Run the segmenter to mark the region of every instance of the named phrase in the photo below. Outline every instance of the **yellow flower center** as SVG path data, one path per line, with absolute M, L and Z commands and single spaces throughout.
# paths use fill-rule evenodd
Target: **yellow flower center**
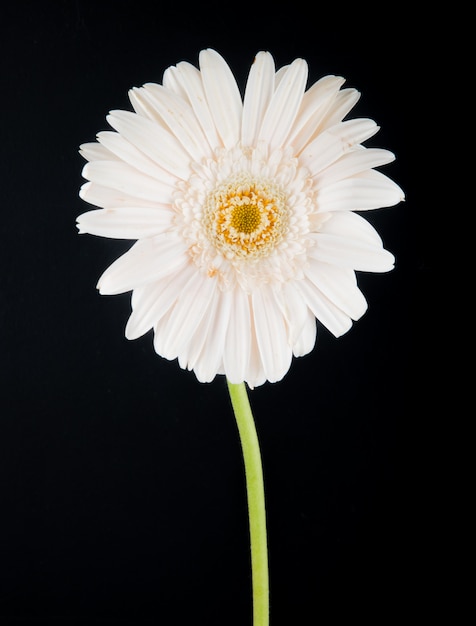
M 249 204 L 239 205 L 233 209 L 231 217 L 231 227 L 233 228 L 238 232 L 249 234 L 257 229 L 261 221 L 260 212 L 258 206 Z
M 248 259 L 268 256 L 282 239 L 287 229 L 288 216 L 285 193 L 275 183 L 266 179 L 252 177 L 247 171 L 224 180 L 208 197 L 204 210 L 204 226 L 210 240 L 218 251 L 230 260 L 236 258 Z

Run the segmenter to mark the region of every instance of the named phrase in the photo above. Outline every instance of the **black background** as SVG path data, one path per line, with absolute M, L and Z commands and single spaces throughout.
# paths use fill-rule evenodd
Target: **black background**
M 83 161 L 76 150 L 106 127 L 105 116 L 110 109 L 130 109 L 127 89 L 148 82 L 161 82 L 164 69 L 184 59 L 196 64 L 200 48 L 213 47 L 225 56 L 242 87 L 255 53 L 266 48 L 280 67 L 301 55 L 310 63 L 309 84 L 328 73 L 341 75 L 363 95 L 350 117 L 373 117 L 382 129 L 368 144 L 395 151 L 398 160 L 383 170 L 406 191 L 406 203 L 366 214 L 396 258 L 396 269 L 388 274 L 358 274 L 370 309 L 348 334 L 337 340 L 321 327 L 315 351 L 295 362 L 282 382 L 253 390 L 251 398 L 261 443 L 267 492 L 272 626 L 343 623 L 349 618 L 384 625 L 406 617 L 411 603 L 420 598 L 432 564 L 425 524 L 425 494 L 420 445 L 427 418 L 420 409 L 419 379 L 424 373 L 420 345 L 431 263 L 423 232 L 422 191 L 415 174 L 417 139 L 409 129 L 427 107 L 413 81 L 424 66 L 427 49 L 416 48 L 414 17 L 388 6 L 372 9 L 360 4 L 310 12 L 311 5 L 267 4 L 100 2 L 68 1 L 16 2 L 2 9 L 0 35 L 2 107 L 1 136 L 0 365 L 0 619 L 24 622 L 246 626 L 251 623 L 250 571 L 243 467 L 236 428 L 222 376 L 206 386 L 154 353 L 151 334 L 130 343 L 123 337 L 131 296 L 100 297 L 94 287 L 101 272 L 131 244 L 76 234 L 75 217 L 91 207 L 78 198 Z

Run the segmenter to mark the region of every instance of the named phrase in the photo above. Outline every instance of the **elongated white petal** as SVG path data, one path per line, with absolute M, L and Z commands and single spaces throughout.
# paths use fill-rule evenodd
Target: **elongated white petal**
M 379 128 L 374 121 L 367 119 L 355 119 L 340 123 L 328 129 L 317 136 L 315 140 L 306 147 L 300 156 L 300 160 L 304 166 L 308 168 L 314 176 L 333 163 L 343 155 L 348 152 L 355 146 L 366 140 L 375 134 Z
M 358 271 L 387 272 L 394 268 L 394 256 L 389 252 L 381 247 L 372 246 L 357 240 L 330 234 L 322 233 L 315 236 L 316 245 L 310 250 L 309 254 L 312 258 L 341 267 L 351 268 Z
M 186 101 L 189 101 L 187 91 L 184 86 L 182 82 L 177 75 L 177 67 L 171 66 L 164 71 L 163 78 L 162 82 L 163 86 L 172 91 L 177 95 Z M 184 62 L 184 64 L 189 65 L 193 70 L 198 71 L 195 67 L 189 64 Z
M 316 318 L 308 307 L 304 325 L 298 338 L 293 342 L 293 355 L 296 357 L 304 356 L 313 350 L 316 342 L 317 334 Z
M 287 144 L 292 145 L 295 152 L 299 153 L 314 137 L 322 120 L 331 106 L 340 88 L 345 81 L 340 77 L 331 75 L 322 78 L 313 85 L 304 94 L 298 114 L 287 139 Z
M 219 371 L 222 363 L 225 344 L 228 329 L 230 321 L 231 309 L 233 300 L 231 291 L 218 291 L 216 295 L 210 311 L 210 327 L 212 331 L 208 336 L 207 344 L 203 346 L 199 356 L 193 366 L 194 371 L 197 377 L 200 382 L 209 382 L 213 380 Z
M 80 234 L 87 233 L 99 236 L 123 239 L 138 239 L 155 236 L 171 229 L 173 225 L 174 214 L 170 209 L 160 210 L 149 208 L 122 207 L 118 208 L 89 211 L 79 216 L 77 221 Z
M 268 52 L 261 52 L 256 55 L 254 62 L 251 67 L 247 82 L 244 96 L 243 107 L 242 132 L 241 139 L 243 145 L 248 146 L 255 145 L 257 140 L 264 116 L 274 91 L 275 66 L 273 58 Z
M 215 297 L 210 300 L 209 307 L 206 313 L 202 318 L 188 344 L 184 350 L 178 356 L 179 364 L 184 369 L 195 370 L 195 368 L 200 361 L 200 356 L 204 350 L 206 355 L 212 336 L 215 332 L 214 318 L 218 304 L 220 301 L 220 292 L 215 293 Z
M 157 281 L 145 284 L 135 288 L 132 295 L 132 312 L 125 330 L 126 339 L 135 339 L 143 335 L 165 317 L 175 304 L 178 295 L 192 275 L 196 272 L 195 268 L 188 263 L 186 257 L 182 257 L 183 264 L 175 266 L 172 272 Z
M 165 208 L 169 208 L 169 205 L 152 200 L 152 201 L 139 198 L 125 193 L 119 190 L 90 182 L 82 184 L 79 194 L 82 200 L 99 207 L 108 208 L 130 207 L 145 208 L 154 208 L 158 209 Z
M 391 270 L 394 265 L 394 258 L 392 254 L 383 248 L 383 243 L 377 232 L 369 222 L 359 215 L 352 212 L 335 212 L 323 225 L 318 233 L 312 234 L 315 244 L 309 251 L 309 255 L 313 258 L 342 267 L 348 267 L 361 271 L 384 272 Z
M 166 325 L 163 329 L 160 347 L 162 356 L 171 360 L 175 358 L 185 350 L 200 322 L 209 309 L 211 300 L 213 301 L 217 285 L 217 281 L 195 271 L 190 277 L 187 283 L 179 292 L 171 314 Z
M 318 132 L 322 132 L 342 121 L 360 99 L 360 92 L 352 88 L 346 88 L 348 89 L 343 89 L 337 93 L 334 101 L 332 107 L 329 108 L 326 114 L 319 124 Z
M 186 62 L 181 62 L 175 67 L 169 68 L 170 81 L 173 76 L 175 86 L 175 93 L 185 93 L 197 119 L 207 139 L 209 146 L 212 150 L 223 146 L 208 105 L 200 72 L 197 68 Z
M 306 84 L 308 72 L 307 63 L 301 59 L 297 59 L 290 66 L 277 87 L 265 114 L 258 138 L 266 142 L 272 149 L 277 148 L 282 146 L 291 129 L 301 104 Z
M 242 111 L 242 99 L 236 81 L 229 67 L 222 57 L 216 51 L 209 49 L 201 51 L 199 58 L 202 80 L 209 108 L 216 127 L 225 147 L 230 149 L 236 145 L 240 138 Z
M 99 280 L 97 287 L 102 295 L 113 295 L 126 292 L 146 283 L 151 283 L 167 276 L 179 267 L 183 266 L 186 253 L 182 243 L 176 236 L 167 233 L 153 238 L 143 239 L 135 243 L 130 250 L 116 260 L 103 274 Z
M 253 292 L 252 299 L 253 317 L 258 347 L 266 378 L 271 382 L 276 382 L 282 379 L 290 367 L 292 356 L 292 350 L 288 341 L 284 319 L 272 289 L 267 286 Z
M 390 179 L 379 172 L 373 170 L 323 187 L 319 192 L 317 199 L 319 210 L 325 212 L 349 210 L 360 211 L 392 206 L 402 201 L 404 196 L 400 187 Z
M 352 327 L 352 319 L 326 297 L 313 282 L 307 279 L 303 279 L 296 283 L 296 287 L 317 319 L 335 336 L 338 337 L 344 334 Z
M 152 121 L 164 127 L 163 123 L 149 104 L 143 99 L 139 98 L 137 92 L 135 88 L 128 91 L 129 99 L 131 103 L 135 113 L 139 116 L 143 117 Z
M 123 161 L 95 161 L 93 162 L 88 162 L 83 169 L 82 176 L 88 180 L 101 186 L 108 187 L 137 198 L 150 201 L 156 201 L 162 203 L 168 203 L 172 202 L 172 188 L 164 183 L 139 172 Z
M 224 370 L 229 381 L 234 384 L 242 383 L 245 380 L 249 366 L 251 345 L 250 328 L 251 324 L 250 319 L 250 306 L 248 294 L 240 290 L 236 290 L 233 296 L 233 300 L 230 312 L 230 320 L 224 348 L 223 360 Z
M 118 133 L 111 131 L 101 131 L 97 136 L 99 142 L 103 146 L 113 155 L 113 159 L 117 159 L 129 164 L 137 170 L 168 185 L 174 182 L 170 175 Z
M 306 323 L 308 312 L 308 308 L 304 300 L 292 282 L 286 282 L 281 289 L 282 295 L 278 302 L 289 330 L 290 343 L 293 345 L 297 342 Z
M 285 320 L 289 336 L 289 340 L 294 356 L 302 356 L 308 353 L 313 348 L 316 338 L 317 329 L 314 315 L 293 282 L 283 284 L 278 303 Z
M 147 83 L 143 88 L 134 90 L 137 97 L 149 104 L 155 115 L 181 143 L 183 147 L 194 160 L 199 161 L 205 156 L 211 156 L 205 136 L 190 104 L 165 87 L 152 83 Z
M 108 123 L 118 132 L 167 172 L 178 178 L 186 179 L 190 174 L 190 157 L 176 138 L 164 128 L 150 120 L 133 113 L 125 111 L 112 111 L 107 117 Z
M 276 71 L 275 76 L 275 88 L 277 88 L 288 71 L 290 67 L 290 63 L 289 65 L 282 66 Z
M 169 276 L 168 278 L 141 286 L 134 289 L 131 300 L 133 310 L 126 325 L 125 332 L 126 339 L 133 340 L 139 338 L 149 331 L 155 324 L 160 315 L 154 310 L 158 304 L 162 305 L 163 301 L 161 297 L 165 287 L 169 281 L 174 279 Z
M 345 154 L 327 168 L 321 171 L 313 178 L 317 189 L 323 184 L 327 185 L 336 181 L 353 176 L 367 170 L 381 166 L 390 163 L 395 159 L 395 155 L 391 152 L 387 150 L 376 148 L 368 148 L 364 149 L 360 146 Z
M 313 259 L 311 259 L 306 269 L 306 276 L 319 290 L 323 294 L 336 306 L 353 320 L 357 320 L 364 314 L 367 309 L 367 303 L 357 285 L 354 270 L 347 268 L 342 268 Z
M 104 160 L 108 161 L 113 160 L 121 160 L 104 146 L 103 146 L 96 142 L 89 142 L 81 145 L 79 151 L 81 155 L 84 158 L 89 161 Z
M 252 318 L 251 335 L 251 343 L 249 367 L 245 381 L 251 389 L 253 389 L 265 383 L 267 379 L 262 362 L 260 353 L 256 337 L 256 332 Z
M 322 225 L 319 232 L 342 237 L 349 239 L 353 239 L 369 246 L 378 247 L 382 247 L 383 243 L 381 237 L 375 229 L 364 217 L 352 212 L 336 212 L 331 214 L 327 220 Z
M 195 342 L 201 343 L 201 323 L 205 318 L 209 318 L 210 314 L 213 309 L 212 303 L 215 302 L 218 288 L 217 281 L 203 274 L 196 272 L 181 291 L 174 306 L 173 313 L 162 332 L 163 336 L 161 346 L 162 353 L 166 358 L 171 359 L 178 357 L 180 363 L 186 368 L 190 358 L 196 349 Z

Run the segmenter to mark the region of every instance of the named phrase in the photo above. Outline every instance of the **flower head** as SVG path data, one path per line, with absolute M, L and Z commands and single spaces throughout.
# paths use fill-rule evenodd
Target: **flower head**
M 371 225 L 356 212 L 395 205 L 405 197 L 399 186 L 374 168 L 392 162 L 394 155 L 386 150 L 361 146 L 379 129 L 370 119 L 343 120 L 360 96 L 354 89 L 343 89 L 343 78 L 327 75 L 307 89 L 307 63 L 300 58 L 276 72 L 272 55 L 260 51 L 251 66 L 243 99 L 229 66 L 215 50 L 202 50 L 198 69 L 185 61 L 165 70 L 162 85 L 150 83 L 129 92 L 134 112 L 112 111 L 107 119 L 114 131 L 99 132 L 96 142 L 81 145 L 81 153 L 89 161 L 82 170 L 87 181 L 79 193 L 85 201 L 103 208 L 85 213 L 78 218 L 79 232 L 138 241 L 106 270 L 97 284 L 102 295 L 132 291 L 132 312 L 126 327 L 126 336 L 133 340 L 153 328 L 155 351 L 166 359 L 178 359 L 180 366 L 194 371 L 199 381 L 206 382 L 223 373 L 231 383 L 247 382 L 251 386 L 280 380 L 288 371 L 293 357 L 310 353 L 316 341 L 316 319 L 336 336 L 342 335 L 366 311 L 366 302 L 356 283 L 355 271 L 385 272 L 393 268 L 394 260 Z

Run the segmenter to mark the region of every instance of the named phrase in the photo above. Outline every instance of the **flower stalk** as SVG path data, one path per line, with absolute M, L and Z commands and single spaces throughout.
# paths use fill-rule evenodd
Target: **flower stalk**
M 255 425 L 246 389 L 245 383 L 233 384 L 227 381 L 230 396 L 238 428 L 243 453 L 245 470 L 248 505 L 251 551 L 252 584 L 253 602 L 253 626 L 269 626 L 269 582 L 266 519 L 263 472 L 259 444 Z

